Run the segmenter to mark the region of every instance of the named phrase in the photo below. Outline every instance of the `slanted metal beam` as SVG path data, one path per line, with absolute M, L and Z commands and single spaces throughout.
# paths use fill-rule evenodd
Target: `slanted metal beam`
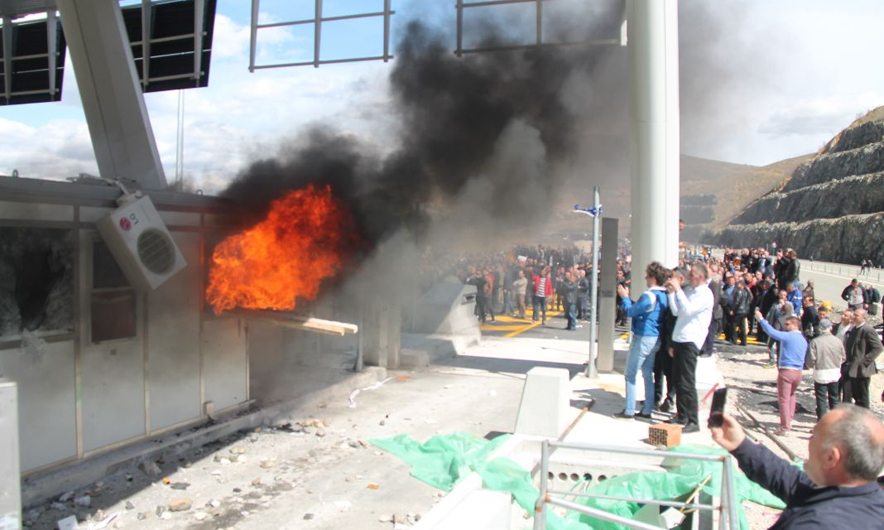
M 389 49 L 390 37 L 390 29 L 391 7 L 391 0 L 384 0 L 384 62 L 388 61 L 390 57 Z
M 122 177 L 136 180 L 144 189 L 155 190 L 167 188 L 167 184 L 134 63 L 131 48 L 119 4 L 115 1 L 58 0 L 58 6 L 97 162 L 100 176 L 111 179 Z

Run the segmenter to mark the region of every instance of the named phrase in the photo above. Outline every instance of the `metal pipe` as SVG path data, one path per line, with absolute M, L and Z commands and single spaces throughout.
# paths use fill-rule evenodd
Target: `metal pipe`
M 256 67 L 255 65 L 256 57 L 257 36 L 260 0 L 252 0 L 252 8 L 250 30 L 250 48 L 249 71 L 253 73 Z
M 524 50 L 542 48 L 562 48 L 601 45 L 615 45 L 619 44 L 619 39 L 589 39 L 581 41 L 555 42 L 551 43 L 532 44 L 482 47 L 480 48 L 460 49 L 460 53 L 465 54 Z
M 549 443 L 550 447 L 604 452 L 608 452 L 641 456 L 646 456 L 668 458 L 680 458 L 714 462 L 721 462 L 726 456 L 701 455 L 674 451 L 664 451 L 614 446 L 590 444 L 585 444 L 569 442 L 559 442 L 553 441 Z
M 194 14 L 195 18 L 194 29 L 194 72 L 195 86 L 199 86 L 199 81 L 202 71 L 201 67 L 202 63 L 203 43 L 203 28 L 205 16 L 205 7 L 204 0 L 194 0 Z
M 727 514 L 729 529 L 734 530 L 739 529 L 739 521 L 735 491 L 734 477 L 735 473 L 732 457 L 728 456 L 723 465 L 725 473 L 725 477 L 727 504 Z
M 564 507 L 590 516 L 597 519 L 622 525 L 639 530 L 661 530 L 660 527 L 641 522 L 620 516 L 601 510 L 587 507 L 579 504 L 553 498 L 549 498 L 548 503 Z
M 593 217 L 592 232 L 592 258 L 591 291 L 589 333 L 589 357 L 587 366 L 585 373 L 585 377 L 596 378 L 598 375 L 596 365 L 596 361 L 598 353 L 597 330 L 598 282 L 599 238 L 600 198 L 600 193 L 599 186 L 594 186 L 593 195 L 593 207 L 596 213 Z
M 384 16 L 386 19 L 388 12 L 390 16 L 397 13 L 393 10 L 389 8 L 389 0 L 385 0 L 385 11 L 359 14 L 334 16 L 330 17 L 323 17 L 319 18 L 319 22 L 330 22 L 354 19 L 374 17 Z M 296 25 L 313 24 L 317 21 L 316 17 L 311 19 L 292 21 L 287 21 L 263 24 L 258 24 L 256 29 L 261 29 L 292 26 Z
M 55 9 L 51 9 L 47 11 L 47 48 L 48 80 L 49 84 L 50 98 L 54 99 L 57 88 L 56 80 L 57 58 L 57 22 Z M 6 72 L 12 73 L 11 69 Z
M 390 56 L 389 52 L 390 30 L 390 18 L 392 13 L 391 8 L 391 0 L 384 0 L 384 61 L 387 62 Z
M 543 440 L 541 446 L 541 475 L 539 481 L 539 496 L 535 504 L 534 523 L 534 530 L 545 530 L 546 526 L 545 504 L 548 500 L 548 493 L 549 441 Z
M 541 46 L 542 42 L 542 6 L 543 0 L 536 0 L 536 44 Z
M 9 105 L 9 100 L 12 94 L 11 90 L 13 73 L 12 62 L 13 36 L 14 24 L 11 17 L 3 17 L 2 32 L 3 47 L 4 79 L 4 89 L 6 100 Z
M 318 69 L 320 60 L 321 46 L 322 5 L 322 0 L 315 0 L 315 10 L 314 33 L 314 67 Z
M 150 38 L 152 25 L 152 12 L 151 0 L 142 0 L 141 15 L 142 39 L 142 86 L 145 90 L 149 82 L 149 78 L 150 52 L 151 54 L 150 46 L 151 42 Z
M 313 61 L 290 63 L 285 63 L 266 65 L 256 65 L 253 70 L 276 68 L 315 65 L 336 64 L 352 62 L 358 62 L 379 60 L 383 60 L 384 56 L 371 56 L 373 57 L 350 58 L 344 59 L 322 60 L 317 62 Z M 387 59 L 391 59 L 395 56 L 391 55 Z
M 714 511 L 718 509 L 712 505 L 680 502 L 643 499 L 636 498 L 587 493 L 558 491 L 559 490 L 550 490 L 547 494 L 554 495 L 562 495 L 589 498 L 597 498 L 605 500 L 632 502 L 642 504 L 649 504 L 669 507 L 680 508 L 690 507 L 710 511 Z
M 464 5 L 463 0 L 457 0 L 456 9 L 456 47 L 455 54 L 457 57 L 461 57 L 463 52 L 462 44 L 463 30 L 463 11 Z

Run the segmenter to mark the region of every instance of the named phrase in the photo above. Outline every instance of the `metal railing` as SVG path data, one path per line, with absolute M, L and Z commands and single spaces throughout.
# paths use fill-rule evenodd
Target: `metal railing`
M 613 514 L 609 512 L 564 500 L 567 496 L 621 501 L 703 511 L 719 512 L 719 530 L 739 530 L 739 523 L 734 485 L 734 469 L 732 456 L 726 455 L 716 456 L 695 454 L 672 451 L 663 451 L 592 444 L 571 443 L 543 440 L 541 450 L 540 493 L 535 505 L 534 530 L 546 530 L 545 508 L 548 504 L 579 512 L 594 518 L 640 530 L 661 530 L 660 527 Z M 697 500 L 686 502 L 666 501 L 588 493 L 578 493 L 567 491 L 549 490 L 548 483 L 550 449 L 560 448 L 632 455 L 680 459 L 711 462 L 720 462 L 722 466 L 721 492 L 719 505 L 701 503 Z M 552 496 L 561 494 L 562 498 Z

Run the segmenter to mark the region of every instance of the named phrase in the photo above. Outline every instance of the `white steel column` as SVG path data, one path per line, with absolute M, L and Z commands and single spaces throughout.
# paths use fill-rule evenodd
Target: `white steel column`
M 678 238 L 680 163 L 679 75 L 678 54 L 678 0 L 627 0 L 628 43 L 631 79 L 631 142 L 632 186 L 631 195 L 632 217 L 631 221 L 634 289 L 638 292 L 643 289 L 644 270 L 649 262 L 657 260 L 667 267 L 676 267 L 678 260 Z
M 164 189 L 167 184 L 134 65 L 133 59 L 118 0 L 58 0 L 59 10 L 100 173 L 103 178 L 125 177 L 136 180 L 146 189 Z

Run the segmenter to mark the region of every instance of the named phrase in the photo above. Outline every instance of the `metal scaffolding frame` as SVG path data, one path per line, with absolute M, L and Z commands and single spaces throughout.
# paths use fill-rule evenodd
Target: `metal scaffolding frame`
M 47 44 L 47 53 L 13 56 L 13 29 L 16 24 L 10 15 L 0 17 L 0 30 L 2 30 L 2 44 L 3 52 L 0 58 L 2 62 L 4 75 L 3 96 L 8 104 L 13 96 L 48 94 L 54 99 L 60 89 L 56 86 L 57 76 L 57 68 L 59 57 L 57 23 L 57 14 L 55 8 L 45 11 L 46 16 Z M 14 61 L 45 58 L 47 58 L 48 89 L 12 92 L 12 81 L 15 70 L 13 66 Z
M 541 448 L 541 457 L 539 483 L 539 495 L 535 505 L 534 530 L 546 530 L 546 504 L 558 506 L 581 513 L 600 520 L 622 525 L 639 530 L 661 530 L 659 527 L 565 500 L 569 496 L 574 497 L 595 498 L 703 511 L 719 512 L 719 530 L 739 530 L 739 522 L 734 482 L 734 469 L 733 458 L 729 455 L 714 456 L 672 451 L 663 451 L 592 444 L 562 442 L 543 440 Z M 701 503 L 695 500 L 691 502 L 661 501 L 650 499 L 550 490 L 548 483 L 549 463 L 551 451 L 558 448 L 661 458 L 675 458 L 689 460 L 711 462 L 720 462 L 722 466 L 722 475 L 719 505 Z M 561 494 L 561 498 L 552 496 Z
M 384 0 L 383 11 L 327 17 L 323 17 L 323 0 L 315 0 L 314 17 L 309 19 L 262 24 L 258 23 L 260 4 L 260 0 L 252 0 L 249 69 L 250 73 L 260 69 L 305 66 L 313 65 L 316 69 L 321 65 L 354 62 L 359 62 L 380 60 L 387 62 L 394 57 L 390 52 L 390 17 L 396 13 L 391 8 L 391 0 Z M 321 32 L 323 23 L 374 17 L 384 17 L 384 31 L 383 54 L 379 56 L 373 56 L 326 60 L 321 59 Z M 312 61 L 260 65 L 256 63 L 256 54 L 258 39 L 258 31 L 262 29 L 300 25 L 307 25 L 311 23 L 314 27 L 314 52 Z
M 626 34 L 625 27 L 626 22 L 625 10 L 622 17 L 620 34 L 616 37 L 599 39 L 589 39 L 580 41 L 560 42 L 551 43 L 543 41 L 543 4 L 553 0 L 490 0 L 466 3 L 462 0 L 457 0 L 456 7 L 457 12 L 456 23 L 456 44 L 455 55 L 461 57 L 465 54 L 501 51 L 521 50 L 533 48 L 574 47 L 592 45 L 617 45 L 624 46 L 626 42 Z M 513 45 L 508 45 L 463 49 L 463 24 L 464 10 L 470 8 L 518 4 L 528 4 L 529 2 L 535 4 L 535 42 L 531 44 Z

